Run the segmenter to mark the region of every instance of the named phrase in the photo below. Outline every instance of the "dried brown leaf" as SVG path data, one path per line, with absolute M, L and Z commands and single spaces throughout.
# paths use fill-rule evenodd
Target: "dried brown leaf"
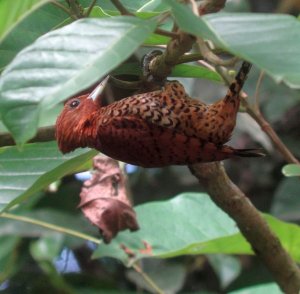
M 134 231 L 139 229 L 135 213 L 127 196 L 125 184 L 125 178 L 120 169 L 117 161 L 101 155 L 94 158 L 94 171 L 91 179 L 84 182 L 84 185 L 80 194 L 81 200 L 79 206 L 84 214 L 93 225 L 97 226 L 102 234 L 105 243 L 109 243 L 117 234 L 120 231 L 127 229 Z

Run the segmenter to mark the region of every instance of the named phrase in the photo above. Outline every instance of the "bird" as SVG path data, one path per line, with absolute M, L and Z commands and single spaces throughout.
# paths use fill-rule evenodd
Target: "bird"
M 236 123 L 236 119 L 240 103 L 240 93 L 251 67 L 249 62 L 244 61 L 234 80 L 230 85 L 225 97 L 212 104 L 207 104 L 199 100 L 191 98 L 186 92 L 184 87 L 179 81 L 166 81 L 159 90 L 133 95 L 105 106 L 101 105 L 101 93 L 108 81 L 108 77 L 98 85 L 92 93 L 73 98 L 67 101 L 56 122 L 56 137 L 60 151 L 65 154 L 81 147 L 88 147 L 96 149 L 110 157 L 123 162 L 147 168 L 160 167 L 172 165 L 188 165 L 198 163 L 220 161 L 234 157 L 257 157 L 264 156 L 260 149 L 237 149 L 224 144 L 229 141 Z

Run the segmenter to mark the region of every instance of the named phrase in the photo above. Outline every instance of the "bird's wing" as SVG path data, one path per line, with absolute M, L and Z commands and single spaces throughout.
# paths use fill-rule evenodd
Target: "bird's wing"
M 128 115 L 137 117 L 157 126 L 167 128 L 181 132 L 189 136 L 197 136 L 198 132 L 197 127 L 200 121 L 203 121 L 204 115 L 207 109 L 207 105 L 206 105 L 200 101 L 192 99 L 187 95 L 182 85 L 176 81 L 167 83 L 165 87 L 162 90 L 135 95 L 124 99 L 118 102 L 108 106 L 107 113 L 108 116 L 124 116 Z
M 223 159 L 229 156 L 223 153 L 217 146 L 194 137 L 189 137 L 181 132 L 149 123 L 146 121 L 133 116 L 126 117 L 111 117 L 106 125 L 99 127 L 98 134 L 98 138 L 101 146 L 99 150 L 111 157 L 125 162 L 145 167 L 157 167 L 169 165 L 181 165 L 199 162 L 204 162 Z

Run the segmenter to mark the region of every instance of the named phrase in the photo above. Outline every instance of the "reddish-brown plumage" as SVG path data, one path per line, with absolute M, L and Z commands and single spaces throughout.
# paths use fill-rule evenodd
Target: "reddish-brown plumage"
M 56 123 L 56 135 L 60 150 L 64 153 L 69 152 L 79 147 L 89 147 L 94 148 L 113 158 L 129 163 L 145 167 L 158 167 L 177 164 L 182 165 L 203 162 L 217 161 L 236 156 L 260 156 L 260 153 L 249 150 L 237 150 L 224 144 L 229 140 L 236 121 L 236 116 L 239 106 L 239 93 L 250 67 L 249 63 L 244 63 L 235 80 L 230 87 L 225 98 L 211 105 L 189 98 L 182 85 L 178 81 L 167 82 L 161 90 L 132 96 L 103 107 L 86 95 L 71 99 L 66 104 Z

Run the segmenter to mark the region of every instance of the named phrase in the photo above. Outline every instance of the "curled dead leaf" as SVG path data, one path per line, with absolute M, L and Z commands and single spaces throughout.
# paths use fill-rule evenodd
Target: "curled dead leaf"
M 94 171 L 91 179 L 86 181 L 85 180 L 80 196 L 81 200 L 79 206 L 86 217 L 94 225 L 98 227 L 103 237 L 105 243 L 109 243 L 117 234 L 120 231 L 127 229 L 134 231 L 138 230 L 139 228 L 136 217 L 136 214 L 131 205 L 126 193 L 125 179 L 119 167 L 118 162 L 110 158 L 101 155 L 95 157 L 93 162 L 94 166 Z

